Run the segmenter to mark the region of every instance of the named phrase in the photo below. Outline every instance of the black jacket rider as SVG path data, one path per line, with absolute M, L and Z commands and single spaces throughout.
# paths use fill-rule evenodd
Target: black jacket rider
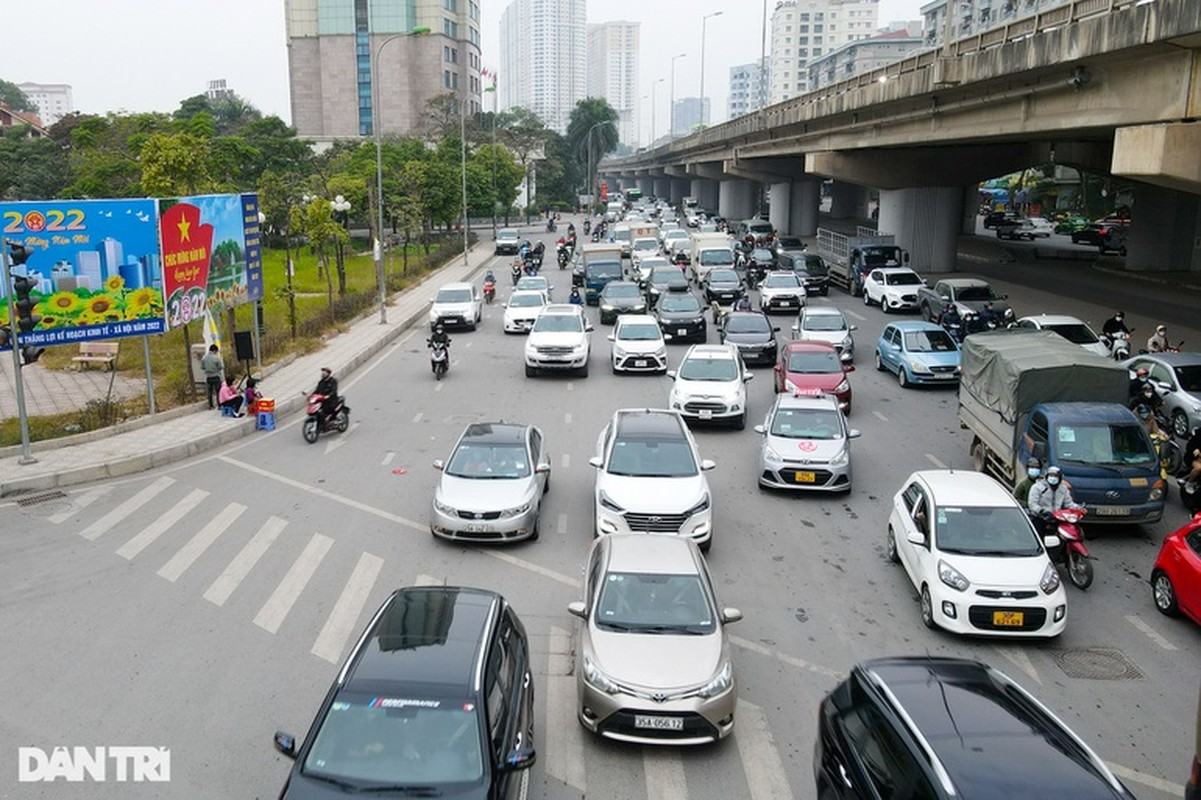
M 336 406 L 338 398 L 338 384 L 337 379 L 327 372 L 323 372 L 322 377 L 314 390 L 315 393 L 322 395 L 326 398 L 322 401 L 321 412 L 322 417 L 327 418 L 332 414 Z

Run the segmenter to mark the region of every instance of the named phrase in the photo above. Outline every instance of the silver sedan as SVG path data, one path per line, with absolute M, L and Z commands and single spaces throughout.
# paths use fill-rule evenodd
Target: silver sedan
M 839 410 L 837 398 L 830 395 L 782 393 L 778 395 L 763 425 L 756 426 L 755 430 L 764 437 L 759 461 L 758 480 L 760 486 L 773 488 L 833 492 L 850 491 L 852 478 L 850 439 L 860 436 L 859 430 L 848 429 L 843 413 Z

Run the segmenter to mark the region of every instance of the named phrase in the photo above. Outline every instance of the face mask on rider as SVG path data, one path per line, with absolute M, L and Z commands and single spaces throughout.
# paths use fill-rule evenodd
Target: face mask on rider
M 1046 480 L 1047 484 L 1052 487 L 1057 486 L 1060 482 L 1059 477 L 1055 476 L 1049 476 Z
M 1041 470 L 1037 468 L 1028 468 L 1027 472 L 1028 476 L 1032 479 L 1036 479 L 1041 475 Z

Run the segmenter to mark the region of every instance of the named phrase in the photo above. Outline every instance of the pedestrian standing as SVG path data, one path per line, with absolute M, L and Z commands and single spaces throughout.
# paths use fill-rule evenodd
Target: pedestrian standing
M 207 400 L 210 409 L 216 408 L 218 395 L 221 389 L 224 372 L 224 364 L 219 352 L 219 345 L 211 344 L 208 352 L 201 360 L 201 367 L 205 376 Z

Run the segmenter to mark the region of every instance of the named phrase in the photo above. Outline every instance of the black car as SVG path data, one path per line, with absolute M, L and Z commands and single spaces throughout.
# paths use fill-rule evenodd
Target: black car
M 707 325 L 702 305 L 696 296 L 689 292 L 672 292 L 663 296 L 657 305 L 654 314 L 664 335 L 671 337 L 670 341 L 675 342 L 689 341 L 703 343 L 707 341 Z
M 732 312 L 726 315 L 724 323 L 720 328 L 720 342 L 736 346 L 744 362 L 748 364 L 755 363 L 769 365 L 775 365 L 778 352 L 778 343 L 775 335 L 780 328 L 772 326 L 766 315 L 760 312 Z
M 799 237 L 787 235 L 781 235 L 776 238 L 772 245 L 773 254 L 778 257 L 782 253 L 786 251 L 797 251 L 804 250 L 806 246 L 803 240 Z
M 985 215 L 983 221 L 983 227 L 987 229 L 997 228 L 999 224 L 1008 220 L 1015 220 L 1021 217 L 1016 212 L 1008 211 L 994 211 Z
M 295 762 L 280 799 L 345 797 L 350 794 L 492 800 L 517 798 L 528 777 L 521 772 L 534 764 L 532 667 L 525 628 L 503 596 L 480 589 L 438 586 L 403 588 L 392 593 L 377 612 L 328 692 L 302 746 L 288 733 L 276 732 L 275 747 Z
M 785 251 L 778 256 L 778 267 L 782 270 L 790 270 L 796 273 L 804 285 L 808 295 L 819 294 L 825 297 L 829 292 L 829 270 L 822 257 L 813 253 L 793 251 Z
M 687 292 L 689 288 L 688 278 L 678 266 L 658 266 L 652 269 L 650 274 L 646 279 L 646 292 L 649 305 L 653 308 L 657 303 L 662 294 L 672 292 Z
M 828 799 L 897 797 L 941 799 L 1006 800 L 1023 797 L 1132 800 L 1133 796 L 1095 753 L 1045 707 L 1005 675 L 980 662 L 932 656 L 880 658 L 862 662 L 821 702 L 814 762 L 817 796 Z
M 722 269 L 714 268 L 708 272 L 702 282 L 705 302 L 710 303 L 716 302 L 722 305 L 731 305 L 743 295 L 744 289 L 741 277 L 734 269 Z
M 1083 228 L 1070 234 L 1072 242 L 1078 244 L 1088 244 L 1097 246 L 1101 253 L 1112 251 L 1125 255 L 1126 249 L 1126 230 L 1123 225 L 1103 222 L 1090 223 Z
M 599 298 L 600 314 L 600 320 L 602 324 L 615 324 L 618 315 L 626 313 L 644 313 L 647 309 L 647 299 L 639 288 L 638 284 L 630 281 L 610 281 L 602 291 Z

